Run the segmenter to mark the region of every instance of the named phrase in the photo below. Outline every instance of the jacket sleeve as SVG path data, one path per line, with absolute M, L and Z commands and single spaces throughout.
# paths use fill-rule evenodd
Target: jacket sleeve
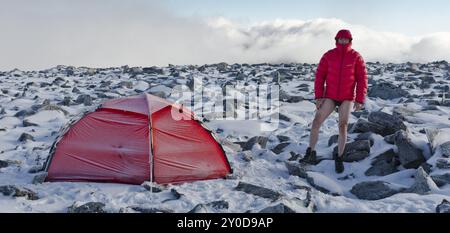
M 326 53 L 325 55 L 323 55 L 320 61 L 316 72 L 315 79 L 314 87 L 315 93 L 315 99 L 319 99 L 324 97 L 324 86 L 327 75 L 328 69 L 328 62 L 326 57 Z
M 368 85 L 368 78 L 366 66 L 364 61 L 362 57 L 360 56 L 359 55 L 355 69 L 356 83 L 356 96 L 355 101 L 359 103 L 364 103 L 366 97 Z

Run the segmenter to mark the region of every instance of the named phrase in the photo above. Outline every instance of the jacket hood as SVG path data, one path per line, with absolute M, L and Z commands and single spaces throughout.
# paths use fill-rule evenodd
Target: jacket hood
M 351 42 L 353 38 L 352 39 L 352 35 L 350 31 L 346 29 L 343 29 L 338 32 L 335 38 L 336 42 L 336 46 L 339 50 L 340 51 L 347 51 L 351 50 L 352 42 Z M 350 42 L 348 44 L 344 45 L 338 43 L 337 40 L 339 38 L 345 38 L 350 39 Z
M 352 35 L 350 31 L 346 29 L 342 29 L 344 30 L 340 30 L 337 34 L 335 38 L 337 40 L 339 38 L 346 38 L 351 40 L 353 39 Z

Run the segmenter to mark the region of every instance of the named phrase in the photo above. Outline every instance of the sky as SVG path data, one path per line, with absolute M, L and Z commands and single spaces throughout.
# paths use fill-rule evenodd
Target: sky
M 366 61 L 398 62 L 429 62 L 439 60 L 450 60 L 450 1 L 438 0 L 421 1 L 415 0 L 319 0 L 313 1 L 271 0 L 80 0 L 0 0 L 0 71 L 18 68 L 24 70 L 39 70 L 61 65 L 99 67 L 128 66 L 164 66 L 170 64 L 207 64 L 221 62 L 235 63 L 286 62 L 301 62 L 316 63 L 327 50 L 334 47 L 334 36 L 339 29 L 346 28 L 352 31 L 354 38 L 353 48 L 360 52 Z
M 178 15 L 189 16 L 221 16 L 246 21 L 259 21 L 279 19 L 300 19 L 305 20 L 319 18 L 337 18 L 353 24 L 361 24 L 377 30 L 403 33 L 409 35 L 420 35 L 440 31 L 450 31 L 450 1 L 442 0 L 432 0 L 428 1 L 420 0 L 316 0 L 312 1 L 292 0 L 219 0 L 167 0 L 166 5 Z

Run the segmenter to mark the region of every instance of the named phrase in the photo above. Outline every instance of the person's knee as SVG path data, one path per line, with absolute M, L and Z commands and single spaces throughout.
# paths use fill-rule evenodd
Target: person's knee
M 348 121 L 344 120 L 340 120 L 342 121 L 339 121 L 339 130 L 342 132 L 347 132 L 348 125 Z
M 316 129 L 320 128 L 320 127 L 323 122 L 321 114 L 318 113 L 318 115 L 317 113 L 313 121 L 312 128 Z

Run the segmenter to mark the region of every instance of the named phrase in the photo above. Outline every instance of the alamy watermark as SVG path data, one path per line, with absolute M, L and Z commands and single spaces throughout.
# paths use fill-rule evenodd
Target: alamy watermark
M 237 81 L 233 83 L 228 82 L 222 85 L 212 84 L 205 85 L 202 78 L 197 77 L 193 77 L 189 85 L 178 85 L 173 88 L 170 97 L 178 104 L 188 108 L 197 116 L 208 121 L 254 121 L 258 123 L 261 131 L 272 131 L 278 128 L 279 122 L 279 113 L 280 105 L 279 96 L 280 86 L 273 83 L 259 84 L 250 84 L 243 82 Z M 172 116 L 176 121 L 190 116 L 181 113 L 174 108 L 172 110 Z

